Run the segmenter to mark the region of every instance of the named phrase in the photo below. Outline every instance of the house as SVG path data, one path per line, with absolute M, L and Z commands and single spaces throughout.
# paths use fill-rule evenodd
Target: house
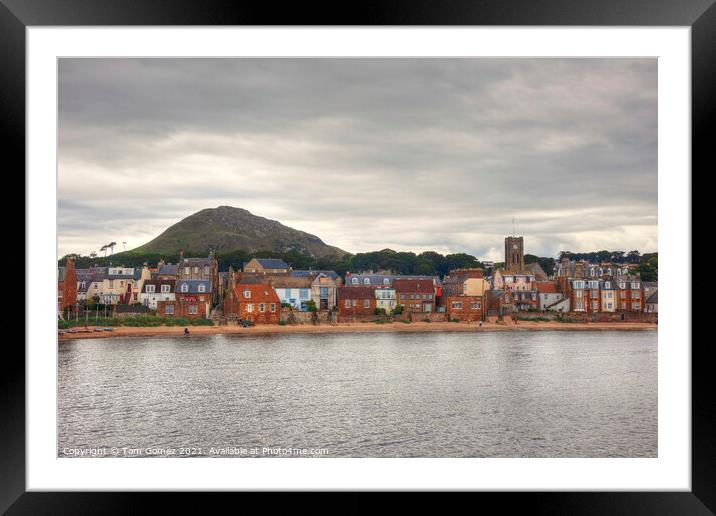
M 536 286 L 538 294 L 538 311 L 547 311 L 549 307 L 564 299 L 564 295 L 557 289 L 557 285 L 555 282 L 547 281 L 537 281 Z
M 436 290 L 434 282 L 430 279 L 401 279 L 393 280 L 393 286 L 396 292 L 396 296 L 397 304 L 405 307 L 406 311 L 417 313 L 429 313 L 435 311 L 435 304 Z
M 612 280 L 602 280 L 600 283 L 601 307 L 601 312 L 606 313 L 612 313 L 616 311 L 617 301 L 617 292 L 615 282 Z
M 175 284 L 175 300 L 157 300 L 157 315 L 180 317 L 189 319 L 209 317 L 212 297 L 211 281 L 207 279 L 203 280 L 191 279 L 187 280 L 177 280 Z
M 587 313 L 597 313 L 601 312 L 601 293 L 599 280 L 593 279 L 586 280 L 585 305 Z
M 645 304 L 645 313 L 658 313 L 658 290 L 654 290 L 652 294 L 646 299 Z
M 616 307 L 618 312 L 643 312 L 644 306 L 643 293 L 641 287 L 641 283 L 636 276 L 631 275 L 620 278 L 616 281 L 617 299 L 617 305 Z
M 371 272 L 367 273 L 353 274 L 347 271 L 346 276 L 346 286 L 356 286 L 360 285 L 367 286 L 392 286 L 395 279 L 410 280 L 422 280 L 431 281 L 435 288 L 435 296 L 439 296 L 441 291 L 442 285 L 439 276 L 423 275 L 400 275 L 383 273 L 379 274 L 375 274 Z
M 513 312 L 515 309 L 512 296 L 509 290 L 507 288 L 500 290 L 491 289 L 487 291 L 485 301 L 487 308 L 487 315 L 504 315 Z
M 442 283 L 442 295 L 440 299 L 440 304 L 444 308 L 450 319 L 457 319 L 463 321 L 475 321 L 482 320 L 487 312 L 486 295 L 490 288 L 489 283 L 483 276 L 483 269 L 459 269 L 452 270 Z
M 206 258 L 184 258 L 183 251 L 180 251 L 180 259 L 177 265 L 177 280 L 192 280 L 209 281 L 212 293 L 210 303 L 217 304 L 219 300 L 218 277 L 218 263 L 214 256 L 213 250 Z M 179 287 L 177 283 L 177 292 Z
M 265 279 L 266 283 L 272 287 L 278 297 L 281 304 L 289 304 L 293 309 L 301 311 L 308 311 L 307 303 L 312 300 L 312 287 L 313 279 L 307 276 L 299 277 L 295 277 L 284 274 L 277 274 L 273 275 L 266 274 Z
M 312 277 L 311 290 L 311 299 L 315 302 L 316 306 L 319 310 L 332 310 L 336 308 L 338 304 L 337 292 L 342 283 L 341 278 L 333 271 L 320 271 L 318 274 Z
M 224 315 L 232 320 L 247 320 L 257 324 L 278 324 L 280 315 L 280 300 L 275 290 L 269 284 L 253 278 L 249 278 L 230 285 L 224 300 Z
M 178 275 L 178 265 L 176 264 L 166 263 L 162 260 L 160 260 L 157 265 L 156 272 L 151 279 L 166 280 L 176 280 Z
M 364 286 L 344 286 L 338 287 L 338 312 L 341 317 L 361 317 L 374 315 L 376 306 L 375 287 L 362 285 Z
M 387 286 L 379 286 L 374 289 L 376 304 L 376 309 L 381 309 L 385 310 L 387 314 L 390 314 L 397 305 L 397 297 L 395 288 Z
M 581 279 L 571 279 L 569 282 L 569 295 L 571 311 L 576 312 L 587 312 L 586 303 L 587 294 L 586 287 L 586 282 Z
M 254 258 L 243 265 L 243 271 L 251 273 L 271 274 L 290 273 L 290 267 L 283 260 L 275 258 Z
M 482 269 L 460 269 L 452 270 L 442 283 L 442 296 L 440 296 L 440 303 L 450 319 L 458 319 L 462 321 L 479 321 L 483 320 L 487 311 L 486 297 L 490 287 L 489 282 L 484 278 Z
M 57 309 L 60 314 L 67 310 L 73 311 L 77 309 L 77 293 L 78 287 L 76 274 L 73 260 L 67 258 L 65 267 L 58 267 L 57 278 Z
M 175 301 L 175 289 L 176 279 L 151 279 L 143 282 L 142 288 L 139 295 L 139 301 L 142 305 L 156 311 L 158 301 Z
M 647 299 L 658 290 L 658 283 L 656 282 L 648 282 L 644 281 L 643 283 L 642 281 L 644 299 L 646 300 Z

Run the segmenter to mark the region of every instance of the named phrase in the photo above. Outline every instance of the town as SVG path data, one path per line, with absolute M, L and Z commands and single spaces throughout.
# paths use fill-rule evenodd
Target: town
M 498 268 L 491 262 L 483 262 L 483 268 L 452 269 L 444 276 L 394 274 L 390 271 L 346 271 L 344 279 L 332 270 L 296 270 L 280 258 L 254 258 L 244 264 L 241 270 L 220 271 L 213 250 L 205 257 L 184 257 L 182 251 L 176 264 L 160 261 L 153 267 L 94 266 L 86 269 L 75 268 L 71 258 L 58 270 L 58 320 L 75 321 L 112 317 L 155 316 L 179 323 L 233 325 L 363 322 L 379 322 L 384 319 L 433 322 L 477 322 L 495 319 L 567 320 L 577 322 L 656 322 L 658 311 L 658 286 L 656 282 L 646 282 L 625 263 L 593 263 L 565 258 L 557 262 L 552 275 L 548 276 L 537 262 L 525 263 L 523 236 L 507 236 L 505 240 L 505 262 Z

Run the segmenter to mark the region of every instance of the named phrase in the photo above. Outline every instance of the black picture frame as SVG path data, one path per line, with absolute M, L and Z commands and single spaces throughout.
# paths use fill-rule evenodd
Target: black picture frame
M 148 0 L 137 2 L 118 0 L 0 0 L 0 120 L 4 135 L 6 172 L 25 171 L 25 28 L 31 26 L 154 25 L 436 25 L 675 26 L 691 26 L 692 46 L 692 170 L 706 169 L 714 139 L 714 119 L 716 99 L 716 0 L 552 0 L 537 2 L 533 0 L 457 0 L 438 2 L 429 0 L 367 1 L 351 5 L 294 2 L 278 7 L 268 2 Z M 479 505 L 491 500 L 507 508 L 519 503 L 535 513 L 567 514 L 713 514 L 716 509 L 716 399 L 710 356 L 710 338 L 692 344 L 692 492 L 546 493 L 480 493 Z M 0 437 L 4 447 L 0 456 L 0 510 L 12 514 L 72 514 L 140 511 L 147 506 L 149 497 L 159 497 L 165 513 L 173 506 L 208 513 L 207 496 L 189 497 L 187 493 L 160 494 L 132 493 L 25 493 L 25 354 L 22 348 L 6 338 L 5 360 L 0 361 Z M 340 504 L 341 513 L 371 510 L 380 502 L 352 495 Z M 272 503 L 296 504 L 296 499 L 272 498 Z M 425 507 L 419 495 L 412 502 Z M 673 345 L 687 345 L 692 343 L 669 343 Z

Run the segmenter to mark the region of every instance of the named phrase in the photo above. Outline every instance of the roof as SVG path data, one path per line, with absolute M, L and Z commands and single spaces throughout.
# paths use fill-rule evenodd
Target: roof
M 338 287 L 338 299 L 360 299 L 375 298 L 375 287 L 361 285 L 359 286 L 344 286 Z
M 331 270 L 292 270 L 290 275 L 297 277 L 314 277 L 320 274 L 324 274 L 332 279 L 336 279 L 340 277 L 335 271 Z
M 397 291 L 429 293 L 434 294 L 435 286 L 431 280 L 402 279 L 395 279 L 393 285 Z
M 423 280 L 432 282 L 435 286 L 441 284 L 439 277 L 427 275 L 407 275 L 385 274 L 354 274 L 346 273 L 346 284 L 351 284 L 354 278 L 358 280 L 358 284 L 366 285 L 365 280 L 368 279 L 368 285 L 386 285 L 385 280 L 388 279 L 388 285 L 392 286 L 395 280 Z
M 557 285 L 555 283 L 551 282 L 537 282 L 537 289 L 539 293 L 559 293 L 557 289 Z
M 257 258 L 256 261 L 265 269 L 288 269 L 288 265 L 282 259 L 272 258 Z
M 176 264 L 162 264 L 157 272 L 160 275 L 167 275 L 176 276 L 177 274 L 178 265 Z
M 294 277 L 291 275 L 281 274 L 283 275 L 266 275 L 265 278 L 269 285 L 275 288 L 301 288 L 310 289 L 313 281 L 312 277 Z
M 152 280 L 147 280 L 143 283 L 141 292 L 146 294 L 146 285 L 154 285 L 155 287 L 159 287 L 162 285 L 170 285 L 170 293 L 175 291 L 176 280 L 172 279 L 150 279 Z M 161 288 L 156 288 L 156 293 L 160 293 Z
M 264 301 L 280 303 L 278 296 L 273 288 L 267 284 L 251 283 L 241 283 L 235 285 L 234 288 L 239 300 L 243 301 L 250 300 L 259 302 Z M 246 298 L 245 294 L 246 290 L 250 292 L 250 296 Z
M 188 293 L 193 294 L 202 293 L 211 293 L 211 280 L 193 280 L 176 280 L 175 291 L 178 293 Z M 182 292 L 182 286 L 186 284 L 189 288 L 188 292 Z M 205 291 L 201 292 L 198 291 L 200 285 L 204 285 Z
M 649 297 L 646 301 L 646 303 L 651 304 L 658 304 L 658 290 L 649 296 Z
M 207 257 L 208 258 L 183 258 L 180 262 L 181 266 L 200 266 L 211 265 L 212 259 Z M 167 264 L 170 265 L 172 264 Z

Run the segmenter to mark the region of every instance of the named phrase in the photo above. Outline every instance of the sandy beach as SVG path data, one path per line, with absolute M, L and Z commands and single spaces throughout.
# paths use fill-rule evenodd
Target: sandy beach
M 573 323 L 520 321 L 517 325 L 513 323 L 499 324 L 492 322 L 483 323 L 481 328 L 477 323 L 425 322 L 413 322 L 408 324 L 399 322 L 381 324 L 371 323 L 349 323 L 312 325 L 308 324 L 286 325 L 259 325 L 246 328 L 238 326 L 189 326 L 190 335 L 211 335 L 220 334 L 253 335 L 295 333 L 356 333 L 379 332 L 472 332 L 499 331 L 532 331 L 537 330 L 560 331 L 591 331 L 618 330 L 635 331 L 639 330 L 656 331 L 659 325 L 650 323 Z M 184 327 L 174 327 L 160 326 L 158 327 L 114 327 L 113 331 L 82 333 L 62 333 L 58 335 L 59 340 L 97 338 L 130 337 L 183 336 Z M 94 326 L 88 326 L 88 330 L 94 330 Z

